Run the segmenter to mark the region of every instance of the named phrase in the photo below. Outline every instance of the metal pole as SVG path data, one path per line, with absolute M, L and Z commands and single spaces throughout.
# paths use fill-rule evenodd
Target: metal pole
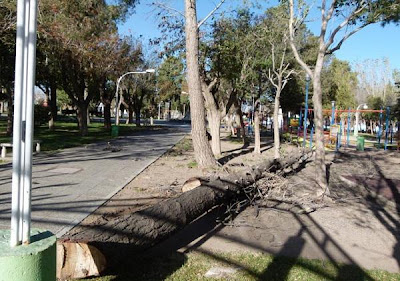
M 332 107 L 331 120 L 331 124 L 332 126 L 335 122 L 335 101 L 330 102 L 332 103 Z
M 19 239 L 20 227 L 20 182 L 21 164 L 20 160 L 21 152 L 21 144 L 22 130 L 21 126 L 22 120 L 22 99 L 24 90 L 24 67 L 23 69 L 24 62 L 25 28 L 26 23 L 25 20 L 25 0 L 18 0 L 17 7 L 17 28 L 16 49 L 15 72 L 15 82 L 14 105 L 13 136 L 13 161 L 12 184 L 12 203 L 11 226 L 11 235 L 10 243 L 11 247 L 17 246 L 23 242 Z
M 16 50 L 14 112 L 13 151 L 12 199 L 11 234 L 10 245 L 13 247 L 23 243 L 27 245 L 30 241 L 31 209 L 32 162 L 33 126 L 33 105 L 35 81 L 36 57 L 36 32 L 37 10 L 37 0 L 19 0 L 17 6 L 17 29 Z
M 25 1 L 25 14 L 24 47 L 24 55 L 23 76 L 24 82 L 23 80 L 22 101 L 21 124 L 22 133 L 21 138 L 21 145 L 20 149 L 21 151 L 20 158 L 21 168 L 19 176 L 20 201 L 19 210 L 20 215 L 19 222 L 19 230 L 18 239 L 21 244 L 23 239 L 24 227 L 23 219 L 24 215 L 24 196 L 25 194 L 24 189 L 26 168 L 25 164 L 26 150 L 26 125 L 27 115 L 26 117 L 27 109 L 27 83 L 29 72 L 28 62 L 29 50 L 29 35 L 30 1 Z
M 30 0 L 29 14 L 28 55 L 28 61 L 27 59 L 28 67 L 27 83 L 26 96 L 26 118 L 25 147 L 24 177 L 23 190 L 24 205 L 23 216 L 23 233 L 22 242 L 25 244 L 29 244 L 30 240 L 31 214 L 31 197 L 32 175 L 32 157 L 33 141 L 34 119 L 34 102 L 33 104 L 34 96 L 35 79 L 36 59 L 36 29 L 37 7 L 37 0 Z
M 115 97 L 116 104 L 115 102 L 115 125 L 119 126 L 119 122 L 118 118 L 119 120 L 118 104 L 118 95 L 119 85 L 121 80 L 123 76 L 122 76 L 118 78 L 117 83 Z
M 303 146 L 304 148 L 306 143 L 307 129 L 307 124 L 308 106 L 308 96 L 309 80 L 310 80 L 308 74 L 306 76 L 306 88 L 305 105 L 304 121 L 303 136 Z

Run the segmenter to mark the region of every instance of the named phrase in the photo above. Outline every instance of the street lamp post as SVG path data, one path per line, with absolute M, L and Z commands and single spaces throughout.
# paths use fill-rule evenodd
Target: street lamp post
M 118 78 L 117 83 L 115 97 L 116 102 L 115 107 L 115 125 L 118 126 L 119 124 L 119 118 L 118 97 L 119 85 L 122 79 L 126 76 L 132 74 L 140 74 L 155 73 L 155 69 L 148 69 L 144 71 L 134 71 L 125 73 Z
M 356 109 L 355 118 L 354 135 L 355 136 L 357 137 L 358 136 L 358 132 L 359 116 L 359 111 L 361 108 L 362 107 L 363 109 L 367 109 L 369 107 L 364 103 L 359 105 L 358 105 Z

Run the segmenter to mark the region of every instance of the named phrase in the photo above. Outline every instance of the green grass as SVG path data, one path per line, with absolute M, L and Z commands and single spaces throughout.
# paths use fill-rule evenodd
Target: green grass
M 394 274 L 379 270 L 366 271 L 356 266 L 339 264 L 318 260 L 309 260 L 298 258 L 275 257 L 270 255 L 262 254 L 237 254 L 209 255 L 193 253 L 188 255 L 176 254 L 163 258 L 144 259 L 132 260 L 127 264 L 121 264 L 121 270 L 103 277 L 91 279 L 93 281 L 150 280 L 167 280 L 171 281 L 186 280 L 194 281 L 199 280 L 277 280 L 315 281 L 326 280 L 342 280 L 346 281 L 371 280 L 389 281 L 400 280 L 400 274 Z M 239 269 L 235 274 L 225 279 L 204 278 L 204 274 L 214 266 L 234 267 Z
M 191 138 L 187 137 L 185 137 L 172 148 L 169 150 L 168 154 L 172 156 L 176 156 L 185 154 L 187 152 L 193 151 L 193 147 Z
M 66 148 L 79 146 L 91 143 L 112 139 L 110 130 L 104 128 L 102 123 L 91 123 L 88 128 L 89 132 L 87 136 L 81 136 L 76 123 L 72 122 L 57 122 L 56 127 L 54 131 L 50 131 L 46 125 L 35 127 L 34 134 L 34 140 L 42 140 L 41 147 L 41 151 L 52 151 Z M 123 136 L 132 134 L 134 132 L 144 129 L 144 127 L 137 127 L 134 125 L 129 125 L 121 124 L 119 130 L 119 135 Z M 6 121 L 0 121 L 0 142 L 3 143 L 12 142 L 12 138 L 5 135 L 6 127 Z
M 188 166 L 188 168 L 196 168 L 198 165 L 196 161 L 192 161 L 187 164 Z

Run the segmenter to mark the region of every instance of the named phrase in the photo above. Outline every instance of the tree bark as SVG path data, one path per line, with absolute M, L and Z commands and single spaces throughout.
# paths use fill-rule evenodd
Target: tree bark
M 50 131 L 54 131 L 55 127 L 55 122 L 57 119 L 57 102 L 56 98 L 57 94 L 56 95 L 57 87 L 55 81 L 52 79 L 50 82 L 50 99 L 49 103 L 50 107 L 50 112 L 49 129 Z
M 221 122 L 220 113 L 218 110 L 208 110 L 208 119 L 210 130 L 211 138 L 212 136 L 211 142 L 212 150 L 215 156 L 219 156 L 221 153 L 220 129 Z
M 128 107 L 128 122 L 129 124 L 133 124 L 133 118 L 134 110 L 132 104 L 130 103 Z
M 68 241 L 87 242 L 95 246 L 111 261 L 121 256 L 121 250 L 127 251 L 128 250 L 139 251 L 144 250 L 168 237 L 212 208 L 222 203 L 226 202 L 238 196 L 243 192 L 243 188 L 255 183 L 258 180 L 262 178 L 264 172 L 273 172 L 295 166 L 305 162 L 310 155 L 302 153 L 298 155 L 291 155 L 291 157 L 282 161 L 277 161 L 274 159 L 270 159 L 257 166 L 241 174 L 233 174 L 222 178 L 208 179 L 201 179 L 201 185 L 193 189 L 182 194 L 178 197 L 162 201 L 150 207 L 135 213 L 127 213 L 108 221 L 107 223 L 90 227 L 84 227 L 79 231 L 68 237 Z
M 104 128 L 109 129 L 111 129 L 111 100 L 110 93 L 106 91 L 106 79 L 104 79 L 99 89 L 101 100 L 103 104 L 103 108 Z
M 217 80 L 215 80 L 208 85 L 203 78 L 201 82 L 202 87 L 202 91 L 204 98 L 205 102 L 205 106 L 207 113 L 207 118 L 211 136 L 212 137 L 211 142 L 211 147 L 213 152 L 215 156 L 219 156 L 221 153 L 220 129 L 221 121 L 221 113 L 217 103 L 212 92 L 212 88 L 213 88 Z
M 241 109 L 241 107 L 239 103 L 237 103 L 236 110 L 237 115 L 238 115 L 240 127 L 241 127 L 241 135 L 243 142 L 243 144 L 247 144 L 247 142 L 245 130 L 245 126 L 243 118 L 243 113 Z
M 141 125 L 140 110 L 136 109 L 135 112 L 135 122 L 136 126 L 140 127 Z
M 87 115 L 88 108 L 87 104 L 84 102 L 79 102 L 77 105 L 77 114 L 78 124 L 80 132 L 81 135 L 84 136 L 88 135 L 88 119 L 87 121 L 88 113 Z
M 261 154 L 261 148 L 260 131 L 260 115 L 258 110 L 256 109 L 254 113 L 255 114 L 254 119 L 254 129 L 255 133 L 254 138 L 255 138 L 254 151 L 255 154 Z M 258 107 L 256 106 L 255 106 L 256 108 Z
M 279 122 L 279 117 L 280 99 L 281 89 L 280 87 L 281 83 L 278 83 L 278 87 L 276 93 L 274 107 L 273 119 L 274 133 L 274 158 L 279 160 L 280 156 L 280 141 Z
M 226 117 L 227 129 L 228 133 L 230 130 L 232 137 L 234 134 L 234 130 L 232 116 L 233 115 L 229 114 Z
M 316 150 L 315 159 L 315 167 L 316 181 L 321 189 L 318 193 L 322 196 L 324 194 L 329 195 L 329 192 L 327 180 L 325 158 L 324 136 L 323 121 L 322 94 L 321 83 L 321 72 L 323 67 L 324 59 L 324 54 L 320 51 L 315 67 L 313 81 L 313 98 L 312 98 L 314 107 L 315 139 Z
M 186 21 L 185 25 L 186 45 L 187 77 L 190 105 L 192 132 L 192 138 L 196 161 L 200 167 L 211 167 L 217 164 L 207 138 L 206 131 L 205 114 L 204 99 L 202 93 L 201 83 L 198 63 L 199 57 L 198 33 L 196 7 L 196 0 L 185 0 L 185 15 Z
M 103 99 L 104 111 L 104 127 L 107 129 L 111 129 L 111 102 L 107 99 Z

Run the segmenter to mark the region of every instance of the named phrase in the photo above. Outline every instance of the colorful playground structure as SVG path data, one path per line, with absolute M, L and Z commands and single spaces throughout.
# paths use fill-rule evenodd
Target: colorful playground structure
M 390 107 L 387 107 L 386 110 L 359 109 L 360 106 L 355 109 L 340 110 L 335 108 L 335 103 L 332 101 L 332 108 L 323 110 L 324 116 L 326 116 L 324 125 L 325 143 L 325 147 L 334 148 L 336 152 L 343 146 L 349 147 L 351 140 L 356 138 L 357 150 L 364 150 L 365 136 L 358 136 L 358 127 L 360 126 L 359 117 L 359 113 L 369 113 L 380 114 L 377 121 L 369 124 L 370 132 L 376 134 L 376 145 L 379 149 L 383 140 L 383 147 L 386 151 L 389 146 L 393 144 L 395 138 L 397 138 L 397 149 L 400 150 L 400 124 L 399 120 L 395 121 L 391 120 Z M 300 109 L 299 118 L 292 118 L 289 122 L 290 134 L 297 130 L 297 139 L 302 138 L 302 146 L 305 147 L 308 140 L 309 148 L 313 147 L 314 124 L 313 119 L 314 109 L 308 108 L 306 98 L 306 107 Z M 363 131 L 367 131 L 367 124 L 363 120 Z M 351 121 L 353 116 L 356 117 L 354 122 Z M 352 131 L 355 132 L 352 138 Z

